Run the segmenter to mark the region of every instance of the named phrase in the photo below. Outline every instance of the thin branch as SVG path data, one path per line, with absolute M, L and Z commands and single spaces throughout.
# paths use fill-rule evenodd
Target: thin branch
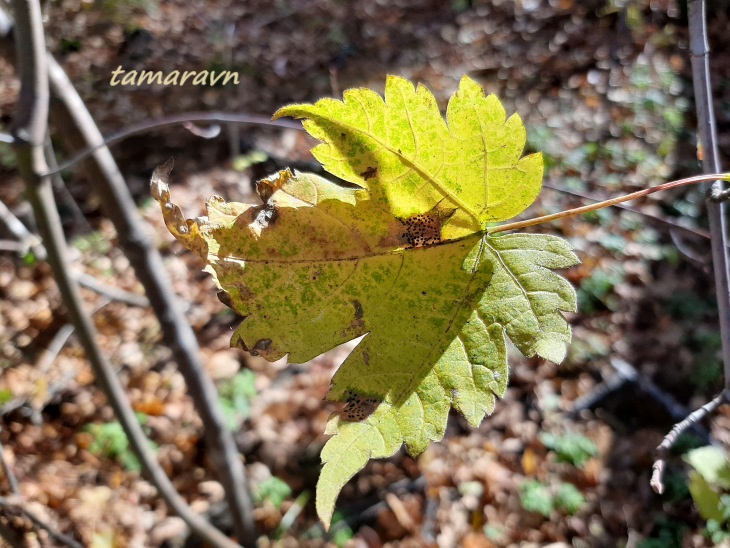
M 709 240 L 710 236 L 709 232 L 700 228 L 693 228 L 682 225 L 668 218 L 659 217 L 625 204 L 615 204 L 615 206 L 629 212 L 633 213 L 659 225 L 667 226 L 670 230 L 684 233 L 690 236 Z M 548 183 L 543 183 L 543 187 L 562 193 L 574 196 L 594 202 L 601 202 L 605 198 L 600 198 L 589 194 L 552 185 Z
M 42 175 L 55 174 L 67 169 L 99 150 L 133 135 L 166 126 L 194 122 L 217 122 L 237 124 L 257 125 L 302 130 L 301 123 L 287 120 L 279 120 L 273 121 L 267 116 L 238 113 L 216 112 L 197 112 L 174 115 L 155 120 L 142 122 L 128 126 L 124 129 L 104 137 L 100 135 L 96 140 L 97 144 L 88 146 L 54 169 L 48 171 Z
M 89 232 L 93 232 L 93 229 L 88 222 L 82 210 L 66 185 L 60 173 L 55 173 L 51 175 L 51 181 L 54 189 L 57 193 L 63 199 L 63 203 L 71 210 L 73 217 L 75 223 Z M 47 161 L 50 169 L 56 169 L 58 165 L 56 154 L 50 137 L 47 133 L 44 146 Z
M 149 449 L 148 442 L 137 420 L 119 380 L 97 345 L 95 328 L 84 308 L 77 285 L 71 273 L 66 255 L 66 244 L 52 189 L 50 177 L 39 175 L 48 171 L 44 150 L 49 99 L 47 58 L 39 0 L 15 0 L 16 45 L 21 86 L 15 129 L 17 162 L 20 173 L 26 183 L 28 194 L 48 255 L 48 260 L 69 314 L 76 327 L 80 341 L 93 368 L 95 375 L 126 434 L 131 446 L 151 481 L 171 508 L 202 538 L 215 545 L 229 547 L 237 545 L 190 509 L 169 480 Z
M 692 71 L 698 124 L 698 148 L 702 153 L 703 170 L 707 173 L 722 171 L 718 149 L 715 118 L 712 99 L 709 64 L 709 47 L 708 43 L 704 0 L 689 0 L 688 5 L 689 33 Z M 730 389 L 730 291 L 728 270 L 727 231 L 726 204 L 707 201 L 710 231 L 712 235 L 711 244 L 722 347 L 722 354 L 726 389 Z M 721 181 L 715 181 L 709 194 L 720 193 L 723 187 Z M 719 177 L 715 179 L 727 179 Z
M 240 542 L 252 546 L 257 542 L 253 516 L 253 504 L 249 495 L 243 465 L 232 434 L 225 423 L 216 388 L 203 366 L 196 337 L 181 309 L 168 278 L 165 266 L 158 251 L 153 245 L 145 223 L 141 217 L 127 185 L 108 148 L 101 146 L 93 151 L 85 164 L 90 180 L 95 181 L 104 212 L 111 220 L 116 228 L 120 245 L 134 269 L 160 322 L 164 342 L 171 350 L 204 425 L 204 437 L 214 470 L 224 488 L 236 534 Z M 82 148 L 90 143 L 101 143 L 103 139 L 91 115 L 62 68 L 52 56 L 48 55 L 50 84 L 53 94 L 59 101 L 54 101 L 52 114 L 64 130 L 64 142 Z
M 16 502 L 10 499 L 4 497 L 0 497 L 0 506 L 13 510 L 21 514 L 33 523 L 35 526 L 44 530 L 55 540 L 66 546 L 73 548 L 83 548 L 83 545 L 78 542 L 70 536 L 61 533 L 55 530 L 55 529 L 28 510 L 23 507 L 20 501 Z
M 695 425 L 722 405 L 728 401 L 728 390 L 726 389 L 715 398 L 700 408 L 693 412 L 680 422 L 674 425 L 670 432 L 665 436 L 662 442 L 656 449 L 656 458 L 653 467 L 653 471 L 650 483 L 653 490 L 658 494 L 662 494 L 664 490 L 663 477 L 666 459 L 669 451 L 676 442 L 680 435 L 689 428 Z
M 0 460 L 5 477 L 7 481 L 10 492 L 15 495 L 19 495 L 20 494 L 18 482 L 14 472 L 12 468 L 5 458 L 4 452 L 4 448 L 0 439 Z
M 78 373 L 77 369 L 72 369 L 66 373 L 57 381 L 50 385 L 46 390 L 46 401 L 52 401 L 60 393 L 68 388 L 69 382 L 77 377 Z M 0 406 L 0 418 L 23 407 L 28 404 L 32 396 L 26 396 L 17 398 Z M 36 414 L 38 410 L 31 409 L 29 414 L 32 416 Z
M 65 324 L 57 331 L 53 338 L 39 358 L 36 363 L 36 369 L 40 375 L 45 375 L 53 364 L 68 340 L 75 331 L 75 326 L 72 324 Z M 93 308 L 89 313 L 90 316 L 93 316 L 112 301 L 108 299 L 104 299 Z
M 656 450 L 656 457 L 650 484 L 654 491 L 660 494 L 664 491 L 663 475 L 667 453 L 682 432 L 714 411 L 728 400 L 730 393 L 730 287 L 728 283 L 728 260 L 725 204 L 713 201 L 712 197 L 719 198 L 723 193 L 723 186 L 720 180 L 728 181 L 726 177 L 714 177 L 715 181 L 708 193 L 707 207 L 711 234 L 711 245 L 719 318 L 725 381 L 725 387 L 720 395 L 691 414 L 684 420 L 675 425 Z M 702 151 L 703 169 L 707 172 L 716 172 L 721 171 L 717 144 L 715 119 L 712 101 L 709 66 L 709 47 L 708 43 L 704 0 L 688 0 L 688 11 L 691 60 L 698 125 L 698 150 Z
M 112 300 L 125 303 L 132 306 L 141 307 L 150 307 L 150 302 L 145 296 L 136 294 L 122 289 L 105 284 L 89 274 L 83 273 L 79 273 L 75 275 L 77 283 L 95 292 Z
M 0 240 L 0 251 L 9 251 L 14 252 L 22 256 L 27 254 L 29 250 L 29 246 L 21 242 L 14 240 L 6 240 L 2 239 L 4 240 Z
M 730 179 L 730 173 L 702 175 L 682 179 L 665 183 L 639 191 L 611 199 L 580 207 L 534 218 L 487 228 L 487 233 L 491 234 L 504 231 L 520 229 L 561 219 L 575 216 L 636 199 L 661 191 L 688 185 L 720 179 Z
M 26 227 L 1 200 L 0 203 L 0 221 L 9 233 L 10 232 L 24 247 L 23 255 L 31 249 L 39 260 L 45 260 L 45 251 L 42 247 L 42 243 L 38 237 L 30 232 Z

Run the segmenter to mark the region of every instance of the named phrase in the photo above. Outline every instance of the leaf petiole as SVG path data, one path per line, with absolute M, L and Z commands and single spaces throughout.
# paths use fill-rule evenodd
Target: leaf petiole
M 548 222 L 594 211 L 607 207 L 640 198 L 657 192 L 687 185 L 718 180 L 722 180 L 726 181 L 730 180 L 730 173 L 723 173 L 719 174 L 705 174 L 682 179 L 665 183 L 646 189 L 592 204 L 551 214 L 492 227 L 488 228 L 486 232 L 489 234 L 511 230 L 515 230 Z

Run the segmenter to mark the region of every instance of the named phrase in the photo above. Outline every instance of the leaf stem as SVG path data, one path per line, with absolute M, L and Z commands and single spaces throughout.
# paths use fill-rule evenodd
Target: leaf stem
M 682 179 L 665 183 L 646 189 L 589 205 L 563 211 L 557 213 L 491 227 L 487 229 L 487 234 L 519 229 L 594 211 L 610 206 L 640 198 L 657 192 L 687 185 L 718 180 L 730 180 L 730 173 L 722 173 L 718 174 L 705 174 Z

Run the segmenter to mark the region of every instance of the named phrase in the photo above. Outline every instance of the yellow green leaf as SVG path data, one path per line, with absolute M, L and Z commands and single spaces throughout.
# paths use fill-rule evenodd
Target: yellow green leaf
M 344 102 L 323 99 L 313 106 L 288 107 L 279 113 L 307 115 L 306 128 L 326 143 L 314 150 L 329 171 L 359 186 L 346 188 L 316 175 L 284 171 L 258 182 L 259 204 L 228 203 L 215 196 L 208 201 L 207 216 L 188 220 L 171 200 L 164 165 L 153 174 L 152 188 L 171 234 L 204 260 L 220 289 L 219 298 L 245 318 L 232 336 L 232 344 L 273 361 L 288 354 L 289 362 L 302 363 L 346 341 L 363 337 L 334 375 L 327 399 L 344 404 L 329 420 L 326 433 L 332 436 L 322 451 L 323 468 L 317 487 L 317 512 L 328 527 L 340 488 L 371 459 L 390 456 L 403 446 L 414 456 L 443 437 L 450 408 L 456 408 L 475 427 L 494 407 L 496 398 L 503 395 L 508 381 L 507 336 L 523 353 L 562 361 L 571 331 L 561 312 L 576 310 L 575 293 L 571 285 L 552 271 L 578 262 L 567 243 L 553 236 L 517 233 L 493 238 L 484 232 L 485 224 L 521 212 L 539 190 L 542 167 L 539 154 L 520 159 L 525 132 L 518 117 L 507 119 L 499 102 L 466 77 L 449 104 L 446 126 L 429 91 L 392 76 L 388 81 L 385 102 L 369 90 L 348 91 Z

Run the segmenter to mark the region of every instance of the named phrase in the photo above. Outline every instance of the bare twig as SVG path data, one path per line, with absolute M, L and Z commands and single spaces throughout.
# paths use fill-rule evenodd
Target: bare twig
M 51 180 L 53 188 L 62 199 L 64 204 L 71 210 L 73 217 L 75 223 L 89 232 L 93 232 L 92 228 L 88 222 L 81 209 L 64 182 L 60 172 L 51 174 Z M 50 135 L 46 135 L 44 147 L 48 164 L 50 169 L 56 169 L 58 166 L 56 155 L 51 140 Z
M 78 371 L 75 369 L 71 369 L 58 380 L 45 389 L 47 401 L 52 401 L 58 394 L 67 389 L 70 381 L 77 377 Z M 16 398 L 0 406 L 0 418 L 27 405 L 32 398 L 32 395 Z M 38 410 L 31 409 L 29 414 L 32 416 Z
M 656 449 L 656 458 L 653 467 L 653 471 L 650 483 L 653 490 L 658 494 L 662 494 L 664 490 L 663 479 L 666 458 L 669 451 L 681 434 L 713 412 L 720 406 L 728 401 L 728 390 L 726 389 L 714 399 L 693 412 L 680 422 L 676 424 L 664 438 L 662 442 Z
M 124 129 L 104 137 L 100 133 L 95 141 L 97 144 L 86 147 L 59 166 L 52 170 L 48 171 L 42 175 L 50 175 L 65 170 L 99 150 L 135 134 L 171 125 L 193 122 L 222 122 L 232 124 L 241 124 L 258 125 L 303 130 L 301 123 L 287 120 L 280 120 L 272 121 L 266 116 L 238 113 L 214 112 L 195 112 L 169 116 L 161 119 L 142 122 L 128 126 Z
M 710 239 L 710 234 L 706 230 L 684 226 L 670 219 L 662 217 L 658 217 L 636 208 L 625 204 L 615 204 L 615 207 L 623 209 L 629 212 L 634 213 L 658 225 L 665 225 L 671 230 L 683 233 L 696 238 Z M 547 183 L 543 183 L 543 187 L 562 193 L 574 196 L 594 202 L 600 202 L 606 198 L 597 197 L 590 194 L 563 188 Z
M 224 488 L 238 540 L 247 545 L 255 545 L 256 537 L 251 498 L 248 492 L 243 465 L 232 435 L 226 426 L 215 386 L 203 367 L 195 334 L 181 311 L 158 250 L 153 246 L 149 234 L 121 173 L 108 149 L 103 145 L 94 149 L 85 165 L 90 179 L 96 182 L 103 209 L 115 226 L 120 244 L 146 291 L 147 296 L 160 322 L 164 342 L 171 350 L 204 425 L 204 436 L 214 470 Z M 89 143 L 102 143 L 103 139 L 91 115 L 62 68 L 52 56 L 48 55 L 50 85 L 55 98 L 53 114 L 64 127 L 64 141 L 82 148 Z
M 675 425 L 657 449 L 651 482 L 651 486 L 655 492 L 661 494 L 664 488 L 662 479 L 666 455 L 681 433 L 727 402 L 730 389 L 730 287 L 728 283 L 728 260 L 725 204 L 709 199 L 707 205 L 711 236 L 711 245 L 719 318 L 725 381 L 725 388 L 720 395 L 691 414 L 687 418 Z M 688 9 L 690 45 L 695 100 L 698 122 L 698 148 L 702 153 L 703 171 L 712 173 L 721 170 L 715 130 L 716 126 L 712 100 L 709 70 L 709 49 L 707 34 L 704 0 L 688 0 Z M 719 197 L 723 192 L 722 183 L 717 179 L 708 192 L 708 197 Z
M 95 329 L 84 309 L 77 285 L 71 273 L 66 255 L 66 243 L 54 199 L 50 177 L 40 175 L 48 171 L 44 150 L 49 102 L 48 67 L 40 5 L 38 0 L 16 0 L 14 4 L 16 45 L 21 86 L 14 134 L 19 171 L 26 182 L 29 198 L 48 254 L 48 258 L 65 304 L 98 381 L 101 385 L 148 477 L 172 509 L 203 539 L 218 546 L 232 547 L 237 545 L 192 511 L 172 485 L 159 464 L 152 455 L 147 441 L 114 371 L 101 353 L 95 338 Z
M 486 232 L 490 234 L 519 229 L 575 216 L 640 198 L 658 192 L 688 185 L 711 181 L 730 178 L 730 173 L 714 173 L 705 175 L 700 175 L 664 183 L 645 189 L 592 204 L 538 217 L 487 228 Z
M 1 200 L 0 203 L 0 222 L 24 247 L 24 254 L 31 250 L 39 260 L 45 260 L 45 251 L 42 247 L 40 239 L 29 231 L 26 227 Z
M 20 500 L 16 502 L 8 498 L 0 497 L 0 506 L 18 513 L 22 515 L 32 522 L 35 526 L 44 530 L 55 540 L 66 546 L 73 548 L 84 548 L 81 544 L 71 537 L 59 532 L 28 510 L 23 507 Z
M 715 118 L 712 100 L 709 67 L 709 49 L 706 24 L 704 0 L 689 0 L 688 7 L 690 46 L 695 100 L 698 123 L 699 148 L 702 152 L 702 160 L 703 170 L 707 173 L 719 172 L 722 168 L 720 163 L 717 143 Z M 728 259 L 725 203 L 708 202 L 707 207 L 710 224 L 712 255 L 719 314 L 725 381 L 725 387 L 730 389 L 730 294 L 728 282 Z M 722 183 L 716 180 L 713 184 L 713 190 L 722 191 Z
M 36 369 L 40 375 L 45 375 L 53 364 L 68 340 L 75 331 L 75 326 L 72 324 L 65 324 L 58 330 L 44 352 L 41 355 L 36 363 Z M 92 309 L 89 314 L 91 317 L 112 301 L 109 299 L 104 299 Z
M 14 240 L 0 240 L 0 251 L 11 251 L 16 253 L 20 255 L 25 255 L 29 251 L 29 247 L 21 242 Z
M 17 495 L 20 493 L 17 479 L 12 468 L 5 458 L 4 452 L 4 448 L 0 440 L 0 461 L 2 464 L 3 471 L 8 484 L 9 489 L 12 494 Z
M 75 277 L 77 281 L 80 285 L 84 286 L 93 291 L 112 300 L 122 302 L 129 305 L 139 307 L 146 307 L 150 306 L 150 302 L 145 296 L 136 294 L 122 289 L 105 284 L 89 274 L 83 273 L 78 273 Z

